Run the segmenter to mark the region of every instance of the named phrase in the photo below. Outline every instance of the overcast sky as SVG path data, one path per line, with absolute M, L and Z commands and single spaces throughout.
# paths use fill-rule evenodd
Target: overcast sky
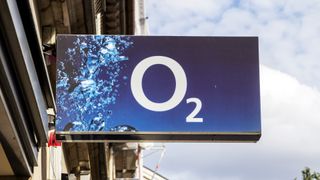
M 257 144 L 223 144 L 219 143 L 205 144 L 166 144 L 166 153 L 160 165 L 159 172 L 172 180 L 258 180 L 291 180 L 295 178 L 302 179 L 301 170 L 307 166 L 313 170 L 320 171 L 320 41 L 320 0 L 293 0 L 289 1 L 273 0 L 177 0 L 145 0 L 150 34 L 155 35 L 188 35 L 213 36 L 259 36 L 261 93 L 262 123 L 262 138 Z M 145 158 L 149 166 L 154 165 L 154 159 L 159 158 L 159 153 Z

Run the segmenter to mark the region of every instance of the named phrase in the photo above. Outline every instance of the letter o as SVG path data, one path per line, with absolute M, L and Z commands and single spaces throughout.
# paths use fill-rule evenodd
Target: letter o
M 185 95 L 187 88 L 187 80 L 186 75 L 183 69 L 179 63 L 172 59 L 168 57 L 162 56 L 152 56 L 142 60 L 142 61 L 137 64 L 133 71 L 131 78 L 131 90 L 134 97 L 139 104 L 145 108 L 150 110 L 159 112 L 168 110 L 172 109 L 178 105 L 183 99 Z M 167 67 L 172 71 L 175 78 L 175 90 L 171 98 L 165 102 L 159 103 L 154 102 L 148 99 L 145 95 L 143 88 L 142 82 L 144 74 L 148 68 L 154 65 L 159 65 L 157 64 L 163 65 Z

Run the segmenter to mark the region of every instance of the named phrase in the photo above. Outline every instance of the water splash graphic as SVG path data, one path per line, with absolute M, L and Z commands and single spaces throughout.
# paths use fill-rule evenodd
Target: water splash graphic
M 57 66 L 57 104 L 59 111 L 59 115 L 56 120 L 57 128 L 61 130 L 82 131 L 102 131 L 106 129 L 107 120 L 111 118 L 112 112 L 109 108 L 111 105 L 116 103 L 117 97 L 120 95 L 118 89 L 122 85 L 119 80 L 126 80 L 127 76 L 120 77 L 121 70 L 124 68 L 123 61 L 127 61 L 129 58 L 123 55 L 124 51 L 134 44 L 130 41 L 130 37 L 116 36 L 80 36 L 74 36 L 73 43 L 73 47 L 66 48 L 65 55 L 65 59 L 59 59 Z

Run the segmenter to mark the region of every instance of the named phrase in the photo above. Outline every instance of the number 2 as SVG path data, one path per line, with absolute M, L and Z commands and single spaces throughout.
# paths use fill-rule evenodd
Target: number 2
M 194 102 L 196 105 L 195 109 L 186 117 L 186 122 L 201 122 L 201 123 L 203 122 L 203 118 L 197 118 L 195 117 L 200 111 L 202 107 L 202 103 L 200 99 L 199 98 L 191 97 L 193 98 L 189 98 L 186 100 L 187 104 L 191 102 Z

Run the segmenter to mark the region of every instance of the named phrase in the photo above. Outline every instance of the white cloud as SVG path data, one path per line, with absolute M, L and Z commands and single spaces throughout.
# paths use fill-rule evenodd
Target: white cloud
M 303 156 L 311 155 L 315 152 L 319 157 L 320 153 L 320 147 L 315 143 L 320 135 L 320 131 L 317 130 L 320 128 L 320 115 L 319 111 L 320 103 L 320 92 L 316 89 L 310 87 L 300 83 L 296 79 L 291 76 L 269 68 L 262 66 L 261 79 L 261 92 L 263 127 L 265 136 L 264 137 L 265 142 L 271 141 L 270 142 L 267 147 L 282 147 L 284 154 L 292 152 L 299 153 L 295 155 L 302 157 Z
M 301 176 L 300 171 L 306 166 L 319 170 L 320 152 L 320 146 L 318 145 L 320 134 L 320 115 L 319 111 L 320 103 L 320 92 L 317 90 L 301 83 L 293 77 L 289 75 L 265 66 L 261 66 L 261 91 L 262 113 L 262 138 L 257 144 L 196 144 L 167 144 L 167 152 L 165 157 L 162 162 L 160 172 L 172 179 L 182 180 L 186 177 L 196 177 L 193 179 L 239 179 L 243 180 L 254 179 L 266 180 L 279 179 L 293 179 Z
M 192 0 L 185 1 L 181 0 L 166 0 L 162 1 L 152 0 L 147 0 L 148 5 L 147 10 L 149 18 L 150 30 L 151 34 L 174 35 L 206 35 L 229 36 L 259 36 L 260 46 L 261 63 L 290 74 L 309 85 L 320 88 L 320 73 L 318 73 L 320 66 L 319 60 L 320 54 L 320 38 L 319 34 L 320 30 L 320 3 L 316 0 L 306 0 L 302 1 L 298 0 L 285 1 L 271 0 L 263 0 L 225 1 L 203 0 L 198 1 Z
M 198 21 L 204 18 L 218 18 L 222 11 L 228 7 L 232 5 L 232 0 L 217 1 L 213 1 L 183 0 L 161 0 L 161 2 L 156 0 L 147 0 L 147 16 L 152 19 L 148 22 L 152 32 L 158 34 L 165 34 L 174 35 L 176 34 L 181 35 L 187 30 L 197 25 Z M 183 28 L 177 30 L 174 24 L 184 24 Z M 167 24 L 169 28 L 164 28 Z
M 262 64 L 261 69 L 262 128 L 263 132 L 261 140 L 256 144 L 167 144 L 167 152 L 159 171 L 173 179 L 246 179 L 272 180 L 301 178 L 300 172 L 306 165 L 320 172 L 320 147 L 319 143 L 320 131 L 320 115 L 319 111 L 320 103 L 320 65 L 319 61 L 320 53 L 320 4 L 318 0 L 282 0 L 243 0 L 225 1 L 203 0 L 198 1 L 168 0 L 163 1 L 147 0 L 147 8 L 151 34 L 164 35 L 192 35 L 255 36 L 259 36 L 259 42 L 260 60 Z

